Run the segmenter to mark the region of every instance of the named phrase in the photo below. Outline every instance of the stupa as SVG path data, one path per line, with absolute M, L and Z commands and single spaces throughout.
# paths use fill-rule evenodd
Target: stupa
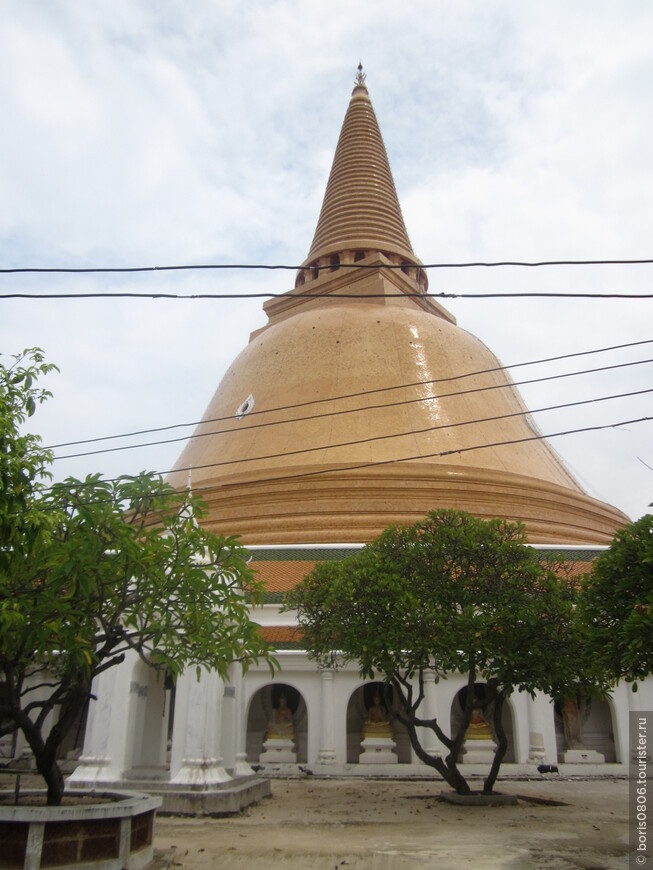
M 541 439 L 509 374 L 479 339 L 457 326 L 455 318 L 427 294 L 428 280 L 408 237 L 382 138 L 361 68 L 343 124 L 311 248 L 298 273 L 293 290 L 264 304 L 269 323 L 252 334 L 248 345 L 227 370 L 196 431 L 179 458 L 171 482 L 184 486 L 191 468 L 193 488 L 209 503 L 208 524 L 217 531 L 239 534 L 246 544 L 368 542 L 392 522 L 414 522 L 436 506 L 463 509 L 476 515 L 522 521 L 533 543 L 606 544 L 627 518 L 617 510 L 586 495 L 547 442 Z
M 174 794 L 189 788 L 209 812 L 225 811 L 219 796 L 246 794 L 258 765 L 273 773 L 429 775 L 411 748 L 407 734 L 379 710 L 379 683 L 364 680 L 353 665 L 338 670 L 318 669 L 302 647 L 293 614 L 281 611 L 282 595 L 320 560 L 343 558 L 395 522 L 413 522 L 439 506 L 463 509 L 479 516 L 523 521 L 531 544 L 582 572 L 628 518 L 615 508 L 587 496 L 534 426 L 516 387 L 493 353 L 428 294 L 428 277 L 409 240 L 378 123 L 359 67 L 311 246 L 291 290 L 263 305 L 269 319 L 229 368 L 169 479 L 184 488 L 192 471 L 192 488 L 205 498 L 210 512 L 201 521 L 222 534 L 239 534 L 268 593 L 254 614 L 263 634 L 275 648 L 282 670 L 272 678 L 266 666 L 243 673 L 235 664 L 226 683 L 213 674 L 182 674 L 174 691 L 135 657 L 100 677 L 90 714 L 83 753 L 73 781 L 161 789 L 170 808 L 179 811 Z M 515 692 L 506 703 L 504 727 L 510 742 L 505 762 L 526 773 L 539 763 L 565 764 L 570 749 L 561 712 L 548 698 Z M 620 685 L 608 701 L 595 701 L 582 723 L 575 760 L 614 762 L 623 773 L 628 763 L 628 713 L 634 697 Z M 445 729 L 460 717 L 465 674 L 438 682 L 426 676 L 423 718 L 436 717 Z M 468 746 L 468 762 L 481 750 L 492 755 L 492 737 L 484 729 L 481 742 Z M 118 728 L 111 726 L 110 709 L 127 711 Z M 650 685 L 639 692 L 640 703 L 653 702 Z

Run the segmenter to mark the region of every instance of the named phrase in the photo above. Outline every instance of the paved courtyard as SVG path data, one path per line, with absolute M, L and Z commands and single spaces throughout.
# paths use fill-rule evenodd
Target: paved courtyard
M 301 870 L 382 870 L 490 868 L 577 870 L 615 870 L 628 867 L 628 785 L 625 779 L 564 780 L 551 775 L 548 779 L 501 781 L 498 791 L 520 795 L 519 805 L 487 808 L 453 806 L 437 799 L 442 787 L 441 781 L 318 780 L 274 780 L 271 797 L 234 818 L 208 819 L 160 817 L 156 824 L 155 843 L 158 868 L 220 868 L 224 870 L 262 870 L 266 868 L 297 868 Z

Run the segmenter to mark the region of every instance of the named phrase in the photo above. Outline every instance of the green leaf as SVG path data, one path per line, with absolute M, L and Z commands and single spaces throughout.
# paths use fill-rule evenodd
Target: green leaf
M 247 564 L 248 554 L 237 539 L 217 535 L 189 520 L 188 507 L 199 517 L 206 509 L 199 497 L 175 490 L 158 475 L 147 473 L 104 480 L 94 473 L 82 481 L 72 478 L 44 487 L 52 457 L 35 435 L 21 435 L 20 426 L 50 394 L 38 387 L 38 379 L 53 368 L 36 348 L 17 357 L 12 367 L 0 367 L 0 682 L 5 683 L 13 705 L 2 713 L 17 721 L 31 720 L 24 732 L 38 762 L 47 740 L 51 748 L 65 736 L 65 729 L 48 731 L 51 722 L 66 721 L 66 710 L 89 699 L 91 681 L 102 669 L 117 664 L 129 649 L 156 668 L 175 675 L 190 667 L 211 669 L 225 677 L 232 662 L 239 661 L 245 669 L 260 660 L 277 669 L 278 665 L 250 615 L 249 602 L 262 596 L 260 588 Z M 55 716 L 39 717 L 38 708 L 25 709 L 19 688 L 33 679 L 44 684 L 37 671 L 44 663 L 49 667 L 50 701 L 42 684 L 44 699 L 60 712 Z
M 567 691 L 582 677 L 589 679 L 582 637 L 574 618 L 574 596 L 549 568 L 540 564 L 532 548 L 527 547 L 523 527 L 500 520 L 483 521 L 461 511 L 435 511 L 413 526 L 392 526 L 348 560 L 320 563 L 285 599 L 285 608 L 296 610 L 309 655 L 324 666 L 338 666 L 355 661 L 364 677 L 390 681 L 397 692 L 427 667 L 439 678 L 473 669 L 495 684 L 506 697 L 515 684 L 531 694 L 538 690 L 552 694 Z M 413 720 L 419 716 L 407 701 L 405 716 Z

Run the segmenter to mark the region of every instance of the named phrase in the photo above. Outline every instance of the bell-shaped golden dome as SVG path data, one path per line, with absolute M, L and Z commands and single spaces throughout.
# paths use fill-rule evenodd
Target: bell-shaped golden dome
M 425 277 L 408 239 L 380 134 L 360 72 L 345 120 L 311 251 L 299 274 L 296 289 L 264 304 L 269 320 L 227 370 L 196 431 L 177 462 L 170 480 L 183 487 L 191 466 L 193 489 L 203 494 L 209 506 L 208 525 L 223 533 L 240 534 L 247 544 L 365 542 L 394 522 L 413 522 L 438 506 L 463 509 L 482 517 L 498 516 L 524 522 L 532 543 L 604 544 L 627 519 L 621 512 L 586 495 L 545 440 L 538 436 L 517 389 L 485 344 L 457 326 L 454 317 L 425 294 Z

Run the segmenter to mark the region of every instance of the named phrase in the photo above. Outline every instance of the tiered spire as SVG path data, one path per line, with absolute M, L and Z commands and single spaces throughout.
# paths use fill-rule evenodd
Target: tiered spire
M 480 517 L 505 517 L 523 522 L 531 541 L 556 545 L 608 543 L 627 518 L 617 510 L 587 497 L 545 441 L 534 439 L 521 396 L 493 353 L 422 292 L 427 279 L 410 246 L 380 133 L 368 95 L 363 70 L 359 67 L 309 258 L 298 273 L 299 288 L 266 301 L 267 324 L 253 333 L 248 345 L 231 364 L 169 481 L 183 489 L 187 468 L 192 465 L 194 486 L 204 494 L 209 512 L 201 523 L 220 533 L 241 535 L 244 544 L 280 545 L 364 542 L 372 539 L 391 523 L 413 523 L 434 506 L 467 510 Z M 464 392 L 430 393 L 434 379 L 453 383 L 464 377 Z M 379 403 L 378 392 L 397 389 L 395 402 Z M 302 414 L 289 421 L 287 408 L 302 406 Z M 216 434 L 215 419 L 225 421 Z M 257 417 L 247 416 L 255 404 Z
M 401 262 L 413 265 L 421 265 L 412 249 L 401 211 L 384 144 L 365 83 L 366 76 L 359 64 L 351 99 L 342 127 L 319 218 L 309 254 L 303 264 L 304 268 L 317 265 L 325 258 L 340 256 L 347 251 L 358 259 L 364 253 L 381 252 Z

